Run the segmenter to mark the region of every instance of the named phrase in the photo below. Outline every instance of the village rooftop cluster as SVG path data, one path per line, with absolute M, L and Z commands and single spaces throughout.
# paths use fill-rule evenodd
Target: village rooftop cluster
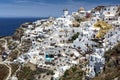
M 82 7 L 76 12 L 72 12 L 72 14 L 71 15 L 67 9 L 66 8 L 63 12 L 63 16 L 57 18 L 51 17 L 47 19 L 38 20 L 32 23 L 26 23 L 20 26 L 25 30 L 24 34 L 21 38 L 21 43 L 23 39 L 24 39 L 32 41 L 32 45 L 29 49 L 29 51 L 23 54 L 13 61 L 12 63 L 19 63 L 24 65 L 25 64 L 29 62 L 33 64 L 37 65 L 38 68 L 53 70 L 54 74 L 53 76 L 54 80 L 58 80 L 64 73 L 67 70 L 73 66 L 78 65 L 83 65 L 84 63 L 84 67 L 82 68 L 86 73 L 85 77 L 86 76 L 93 78 L 96 74 L 101 73 L 104 67 L 105 61 L 104 55 L 105 51 L 111 48 L 115 45 L 120 41 L 120 14 L 118 10 L 120 9 L 120 6 L 98 6 L 98 7 L 91 9 L 93 10 L 87 11 Z M 102 37 L 96 37 L 96 35 L 100 30 L 100 28 L 95 27 L 95 23 L 100 22 L 100 21 L 107 22 L 105 23 L 111 25 L 111 29 L 101 38 Z M 3 55 L 3 59 L 7 56 Z M 8 53 L 9 55 L 9 51 L 8 49 Z

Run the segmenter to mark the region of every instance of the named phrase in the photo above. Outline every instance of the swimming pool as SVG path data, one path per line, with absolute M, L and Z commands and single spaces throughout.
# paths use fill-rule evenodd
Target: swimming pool
M 48 61 L 51 61 L 55 58 L 49 58 L 51 57 L 47 54 L 45 58 L 47 62 Z

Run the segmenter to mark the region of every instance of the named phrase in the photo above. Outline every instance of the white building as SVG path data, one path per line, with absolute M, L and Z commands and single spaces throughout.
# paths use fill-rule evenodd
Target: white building
M 66 9 L 63 10 L 64 16 L 65 18 L 69 13 L 70 12 Z
M 86 16 L 86 12 L 84 8 L 82 6 L 78 11 L 78 12 L 80 16 L 81 17 L 85 17 Z
M 118 8 L 118 6 L 107 6 L 102 9 L 101 10 L 102 16 L 105 17 L 103 18 L 107 20 L 108 19 L 115 16 L 116 14 L 116 12 Z

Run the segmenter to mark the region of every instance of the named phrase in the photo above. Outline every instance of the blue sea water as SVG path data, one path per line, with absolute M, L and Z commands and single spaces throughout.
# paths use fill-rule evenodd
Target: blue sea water
M 35 21 L 39 19 L 44 19 L 42 18 L 0 18 L 0 36 L 9 36 L 13 34 L 17 28 L 19 28 L 21 24 L 25 23 L 26 22 L 31 22 Z

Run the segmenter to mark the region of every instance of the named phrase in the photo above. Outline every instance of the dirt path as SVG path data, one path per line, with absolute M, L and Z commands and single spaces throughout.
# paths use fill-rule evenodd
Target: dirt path
M 7 80 L 11 77 L 11 72 L 12 74 L 11 69 L 11 67 L 9 65 L 5 64 L 9 69 L 9 73 L 6 79 Z

